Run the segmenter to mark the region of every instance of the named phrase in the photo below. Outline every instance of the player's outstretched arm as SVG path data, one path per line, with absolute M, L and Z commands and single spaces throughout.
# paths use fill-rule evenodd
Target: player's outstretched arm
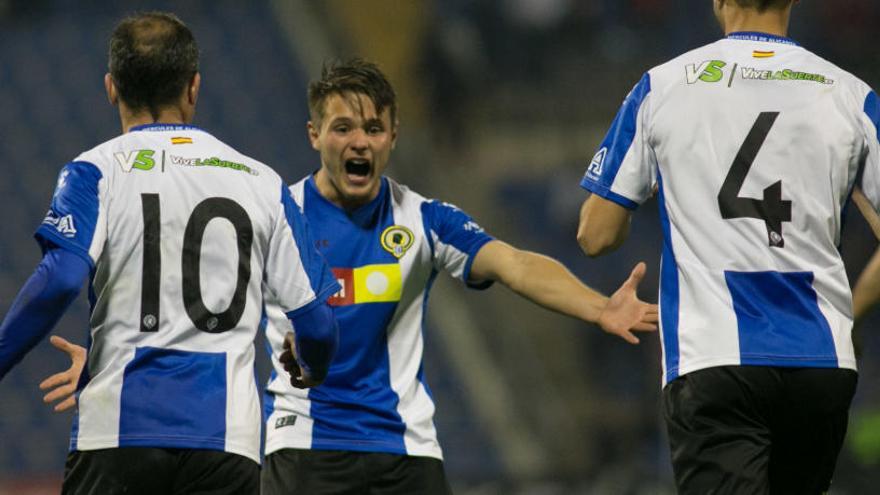
M 638 343 L 638 339 L 632 334 L 632 330 L 647 331 L 656 330 L 657 306 L 640 301 L 636 295 L 637 285 L 644 275 L 645 267 L 643 263 L 638 264 L 630 277 L 611 298 L 606 297 L 585 285 L 557 260 L 537 253 L 517 249 L 501 241 L 493 240 L 482 247 L 475 257 L 470 274 L 470 280 L 498 280 L 520 295 L 548 309 L 599 325 L 607 332 L 617 335 L 631 343 Z
M 0 379 L 32 349 L 54 326 L 77 296 L 83 283 L 88 276 L 91 267 L 84 259 L 62 248 L 49 248 L 34 272 L 22 288 L 0 326 Z
M 588 197 L 583 204 L 581 209 L 579 226 L 577 236 L 577 241 L 584 253 L 591 257 L 603 255 L 615 250 L 625 241 L 628 236 L 631 217 L 631 212 L 618 204 L 594 194 Z
M 74 344 L 61 337 L 52 335 L 49 342 L 58 349 L 64 352 L 70 357 L 71 365 L 67 370 L 54 374 L 40 383 L 39 388 L 47 393 L 43 398 L 44 403 L 49 404 L 55 402 L 54 411 L 59 412 L 66 411 L 76 406 L 76 398 L 75 394 L 78 382 L 86 361 L 87 352 L 84 347 Z

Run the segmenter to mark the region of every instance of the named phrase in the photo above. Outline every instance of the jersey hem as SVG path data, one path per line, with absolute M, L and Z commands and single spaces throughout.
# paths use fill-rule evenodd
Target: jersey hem
M 640 204 L 626 197 L 611 191 L 610 188 L 589 180 L 585 178 L 579 185 L 584 189 L 603 198 L 616 203 L 629 210 L 636 210 Z
M 92 270 L 95 268 L 95 262 L 91 257 L 87 250 L 86 250 L 71 240 L 66 238 L 52 229 L 51 227 L 45 225 L 41 225 L 34 234 L 35 238 L 42 247 L 42 241 L 49 242 L 56 246 L 84 259 Z
M 792 358 L 777 356 L 767 356 L 745 355 L 734 359 L 720 360 L 669 369 L 665 371 L 663 387 L 677 378 L 693 372 L 709 368 L 724 366 L 764 366 L 790 368 L 798 367 L 809 368 L 836 368 L 857 370 L 855 358 L 845 358 L 822 356 L 812 356 Z
M 225 440 L 199 437 L 171 436 L 133 436 L 128 435 L 116 437 L 92 439 L 86 438 L 71 439 L 69 451 L 85 451 L 127 447 L 175 448 L 186 449 L 222 451 L 244 456 L 260 464 L 259 453 L 250 448 L 238 444 L 226 442 Z
M 436 449 L 429 449 L 425 450 L 419 449 L 408 451 L 397 444 L 392 445 L 387 442 L 359 441 L 349 440 L 326 440 L 318 442 L 311 441 L 311 446 L 306 440 L 298 441 L 291 439 L 281 439 L 276 441 L 266 440 L 265 455 L 288 449 L 323 451 L 375 452 L 420 457 L 430 457 L 443 461 L 442 451 L 438 445 Z

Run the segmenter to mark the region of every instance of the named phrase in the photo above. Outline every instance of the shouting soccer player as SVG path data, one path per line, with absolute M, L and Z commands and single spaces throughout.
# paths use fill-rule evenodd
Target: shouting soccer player
M 656 307 L 637 300 L 635 289 L 645 270 L 640 263 L 623 286 L 609 300 L 584 285 L 557 261 L 538 254 L 519 250 L 490 236 L 462 210 L 443 202 L 428 199 L 384 176 L 398 133 L 396 96 L 384 74 L 375 65 L 359 59 L 325 66 L 322 77 L 309 85 L 309 139 L 320 155 L 321 169 L 290 187 L 294 198 L 307 217 L 312 236 L 343 288 L 330 299 L 340 325 L 340 349 L 322 386 L 306 391 L 292 388 L 285 379 L 272 379 L 267 388 L 266 458 L 261 481 L 264 495 L 381 493 L 386 494 L 449 494 L 433 420 L 434 404 L 422 372 L 423 328 L 428 291 L 439 271 L 446 271 L 472 288 L 485 289 L 497 280 L 524 297 L 554 311 L 599 324 L 605 331 L 637 344 L 638 340 L 630 330 L 655 330 Z M 276 308 L 268 307 L 268 335 L 277 372 L 282 371 L 277 359 L 289 323 Z
M 726 37 L 648 71 L 629 94 L 580 184 L 592 193 L 582 208 L 578 240 L 585 252 L 593 257 L 618 247 L 627 237 L 630 213 L 658 187 L 664 238 L 660 288 L 660 305 L 664 379 L 663 400 L 676 482 L 681 494 L 818 494 L 827 492 L 846 430 L 849 410 L 857 379 L 851 333 L 853 313 L 850 290 L 839 251 L 841 212 L 857 180 L 876 210 L 880 203 L 880 105 L 876 94 L 863 82 L 786 38 L 793 0 L 714 0 L 714 7 Z
M 260 322 L 264 298 L 297 328 L 296 343 L 281 351 L 297 386 L 315 385 L 324 378 L 337 344 L 337 327 L 326 299 L 340 288 L 309 237 L 308 229 L 284 182 L 267 166 L 241 154 L 203 130 L 191 126 L 200 84 L 197 45 L 189 29 L 174 15 L 148 12 L 123 20 L 112 34 L 106 88 L 110 102 L 118 106 L 123 134 L 84 153 L 62 168 L 48 214 L 35 234 L 45 254 L 35 273 L 26 283 L 0 327 L 0 378 L 51 329 L 78 293 L 84 280 L 90 278 L 91 326 L 87 363 L 79 382 L 78 406 L 63 483 L 64 494 L 257 494 L 259 487 L 260 410 L 253 370 L 253 341 Z

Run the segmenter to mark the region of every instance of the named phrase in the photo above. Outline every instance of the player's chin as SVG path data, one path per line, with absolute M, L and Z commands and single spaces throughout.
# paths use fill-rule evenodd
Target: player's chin
M 353 182 L 351 181 L 346 181 L 343 192 L 347 200 L 361 202 L 371 200 L 374 192 L 378 187 L 378 178 L 370 178 L 370 180 Z

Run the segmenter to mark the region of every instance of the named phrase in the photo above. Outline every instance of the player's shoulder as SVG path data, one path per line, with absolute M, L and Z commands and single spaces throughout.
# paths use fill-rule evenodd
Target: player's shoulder
M 422 204 L 428 203 L 432 201 L 419 193 L 389 177 L 386 176 L 382 178 L 387 182 L 390 198 L 395 206 L 407 209 L 412 208 L 420 208 Z

